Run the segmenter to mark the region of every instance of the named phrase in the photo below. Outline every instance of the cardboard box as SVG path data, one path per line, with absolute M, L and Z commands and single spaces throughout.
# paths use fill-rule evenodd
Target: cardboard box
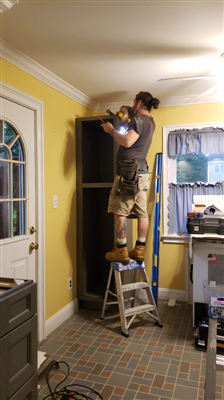
M 205 208 L 206 210 L 206 205 L 202 204 L 195 204 L 192 211 L 198 213 L 204 213 Z

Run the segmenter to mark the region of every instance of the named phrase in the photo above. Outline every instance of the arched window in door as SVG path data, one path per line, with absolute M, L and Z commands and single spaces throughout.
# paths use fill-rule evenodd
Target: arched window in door
M 25 149 L 21 135 L 12 124 L 9 123 L 5 120 L 0 120 L 0 239 L 12 238 L 26 233 L 26 206 L 27 202 L 26 195 L 26 170 Z

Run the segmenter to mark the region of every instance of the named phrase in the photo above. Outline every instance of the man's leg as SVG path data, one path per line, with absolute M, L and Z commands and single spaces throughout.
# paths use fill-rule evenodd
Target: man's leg
M 127 245 L 126 239 L 127 237 L 127 222 L 126 217 L 118 215 L 119 214 L 114 214 L 114 223 L 117 242 L 120 245 Z
M 149 222 L 148 217 L 138 217 L 138 238 L 136 242 L 135 248 L 131 251 L 129 253 L 129 257 L 135 260 L 140 261 L 144 261 L 145 251 L 145 243 L 148 230 L 149 226 Z
M 112 251 L 107 253 L 105 258 L 109 261 L 113 261 L 118 262 L 127 263 L 129 262 L 129 258 L 127 248 L 127 244 L 126 240 L 127 236 L 127 224 L 126 217 L 118 215 L 119 214 L 114 214 L 114 221 L 115 231 L 117 239 L 117 243 L 114 247 Z
M 141 238 L 146 238 L 149 227 L 149 220 L 148 218 L 140 217 L 138 219 L 138 236 L 139 238 L 143 237 Z

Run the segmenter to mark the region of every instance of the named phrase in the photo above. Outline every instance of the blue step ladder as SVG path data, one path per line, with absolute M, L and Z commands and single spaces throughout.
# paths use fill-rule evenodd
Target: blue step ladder
M 153 247 L 152 270 L 152 291 L 156 306 L 158 303 L 158 289 L 159 267 L 159 257 L 160 235 L 160 221 L 161 199 L 161 194 L 162 172 L 162 153 L 157 153 L 156 158 L 156 168 L 155 191 L 155 195 L 154 218 L 154 222 L 153 243 Z

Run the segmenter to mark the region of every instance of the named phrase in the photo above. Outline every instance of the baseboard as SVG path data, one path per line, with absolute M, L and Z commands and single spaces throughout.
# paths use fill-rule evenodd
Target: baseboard
M 174 299 L 177 301 L 184 302 L 188 302 L 188 296 L 186 291 L 182 290 L 169 289 L 163 288 L 159 288 L 158 293 L 158 299 L 161 300 L 165 300 L 169 301 L 170 299 Z M 147 300 L 146 290 L 141 289 L 141 293 L 139 290 L 136 296 L 143 300 Z
M 177 301 L 184 302 L 188 302 L 188 296 L 186 291 L 182 290 L 169 289 L 163 288 L 159 288 L 158 294 L 158 298 L 162 300 L 167 300 L 174 299 Z
M 59 326 L 67 319 L 72 315 L 78 310 L 78 301 L 79 300 L 75 299 L 73 301 L 60 310 L 50 318 L 46 321 L 45 328 L 46 336 L 48 335 Z

